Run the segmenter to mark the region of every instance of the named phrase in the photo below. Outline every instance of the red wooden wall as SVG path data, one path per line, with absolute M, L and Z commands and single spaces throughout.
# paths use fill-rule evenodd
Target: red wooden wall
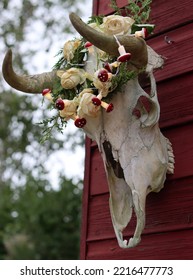
M 175 170 L 175 174 L 168 176 L 163 190 L 158 194 L 152 193 L 148 196 L 146 213 L 147 215 L 146 226 L 142 236 L 142 241 L 137 247 L 130 249 L 122 249 L 118 246 L 113 229 L 111 221 L 108 202 L 109 196 L 108 187 L 101 157 L 95 143 L 88 139 L 86 141 L 86 150 L 85 177 L 83 199 L 82 225 L 81 244 L 81 259 L 193 259 L 193 50 L 193 0 L 172 0 L 168 1 L 162 0 L 153 0 L 151 18 L 151 22 L 156 24 L 155 34 L 146 41 L 153 49 L 166 58 L 164 68 L 156 73 L 156 77 L 158 89 L 158 93 L 161 109 L 160 127 L 164 135 L 169 138 L 173 145 L 176 161 Z M 97 0 L 93 2 L 93 14 L 110 14 L 112 11 L 109 7 L 109 0 Z M 133 218 L 129 226 L 125 231 L 125 235 L 128 239 L 133 233 L 135 226 L 135 218 Z M 174 42 L 170 45 L 165 41 L 165 35 Z M 119 0 L 120 7 L 128 3 L 128 1 Z

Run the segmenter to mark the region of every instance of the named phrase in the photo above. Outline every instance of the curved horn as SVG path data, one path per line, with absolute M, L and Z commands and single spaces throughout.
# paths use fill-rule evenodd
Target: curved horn
M 9 85 L 14 88 L 20 91 L 28 93 L 41 93 L 43 89 L 48 88 L 52 89 L 53 87 L 53 80 L 57 78 L 56 73 L 56 71 L 41 73 L 43 74 L 31 75 L 18 75 L 18 74 L 14 72 L 12 64 L 12 53 L 11 49 L 9 50 L 8 50 L 5 56 L 3 63 L 2 70 L 4 78 Z
M 72 24 L 79 34 L 98 48 L 113 56 L 119 56 L 118 47 L 117 43 L 114 37 L 101 32 L 99 32 L 83 22 L 75 13 L 71 13 L 70 16 L 69 15 Z M 131 53 L 132 57 L 130 61 L 130 63 L 131 63 L 138 68 L 141 68 L 147 65 L 147 47 L 145 42 L 143 39 L 134 37 L 135 36 L 121 35 L 117 35 L 117 37 L 120 43 L 124 46 L 126 51 Z

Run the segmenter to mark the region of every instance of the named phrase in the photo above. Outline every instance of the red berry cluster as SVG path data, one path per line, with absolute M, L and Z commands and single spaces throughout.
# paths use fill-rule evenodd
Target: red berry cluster
M 106 69 L 103 69 L 99 71 L 98 75 L 98 79 L 102 82 L 107 82 L 109 77 L 108 72 Z

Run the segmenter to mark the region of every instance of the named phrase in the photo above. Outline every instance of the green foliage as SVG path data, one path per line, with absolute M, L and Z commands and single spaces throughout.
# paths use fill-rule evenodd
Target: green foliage
M 128 0 L 128 5 L 125 6 L 124 9 L 119 8 L 116 0 L 111 0 L 111 5 L 110 3 L 111 8 L 116 12 L 114 13 L 121 15 L 125 12 L 127 16 L 132 17 L 135 21 L 136 24 L 140 24 L 148 22 L 151 10 L 151 8 L 150 6 L 152 2 L 152 0 Z
M 43 130 L 42 133 L 43 135 L 40 140 L 40 143 L 43 144 L 48 140 L 50 140 L 51 136 L 55 134 L 53 131 L 53 130 L 57 130 L 59 132 L 63 134 L 64 127 L 67 125 L 67 122 L 57 114 L 57 115 L 50 117 L 52 118 L 45 119 L 39 123 L 39 124 L 43 126 Z
M 150 6 L 152 2 L 152 0 L 131 0 L 133 1 L 129 1 L 129 5 L 127 6 L 126 7 L 126 11 L 129 11 L 129 15 L 134 19 L 136 24 L 139 23 L 146 23 L 149 19 L 150 14 L 151 10 L 151 8 Z
M 80 188 L 73 184 L 72 180 L 68 180 L 61 176 L 59 190 L 54 190 L 50 188 L 49 183 L 45 180 L 36 180 L 29 174 L 30 181 L 23 187 L 16 190 L 9 187 L 0 189 L 0 218 L 1 222 L 0 229 L 0 258 L 19 259 L 77 259 L 79 255 L 80 210 L 81 191 Z
M 88 21 L 87 23 L 89 24 L 92 23 L 97 23 L 95 24 L 100 25 L 104 22 L 103 21 L 104 16 L 102 15 L 98 15 L 100 16 L 91 16 Z
M 122 15 L 122 10 L 118 7 L 117 2 L 116 0 L 110 0 L 111 3 L 110 6 L 114 11 L 115 14 Z
M 116 91 L 122 89 L 120 88 L 130 80 L 135 78 L 138 74 L 138 72 L 134 71 L 128 71 L 128 67 L 127 63 L 122 63 L 119 68 L 119 75 L 116 75 L 112 80 L 112 88 L 116 88 Z
M 60 50 L 56 56 L 59 56 L 59 58 L 55 65 L 54 65 L 53 69 L 57 69 L 55 70 L 61 69 L 65 69 L 65 70 L 69 69 L 73 66 L 74 67 L 82 68 L 84 66 L 83 59 L 87 51 L 84 46 L 85 41 L 82 39 L 79 46 L 78 46 L 73 55 L 73 57 L 70 62 L 67 62 L 63 55 L 63 50 Z

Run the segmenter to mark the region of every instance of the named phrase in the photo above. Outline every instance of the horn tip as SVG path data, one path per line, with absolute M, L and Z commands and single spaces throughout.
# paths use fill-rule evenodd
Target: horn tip
M 12 50 L 10 49 L 8 49 L 5 55 L 2 66 L 2 71 L 5 78 L 7 70 L 8 69 L 11 64 L 12 66 Z
M 76 13 L 72 12 L 69 14 L 69 18 L 72 24 L 74 25 L 78 25 L 81 20 L 82 23 L 82 20 Z
M 74 20 L 72 19 L 79 17 L 73 12 L 72 11 L 69 15 L 70 20 Z
M 12 59 L 12 50 L 13 49 L 9 48 L 6 53 L 5 56 L 4 60 L 5 59 L 10 60 Z

